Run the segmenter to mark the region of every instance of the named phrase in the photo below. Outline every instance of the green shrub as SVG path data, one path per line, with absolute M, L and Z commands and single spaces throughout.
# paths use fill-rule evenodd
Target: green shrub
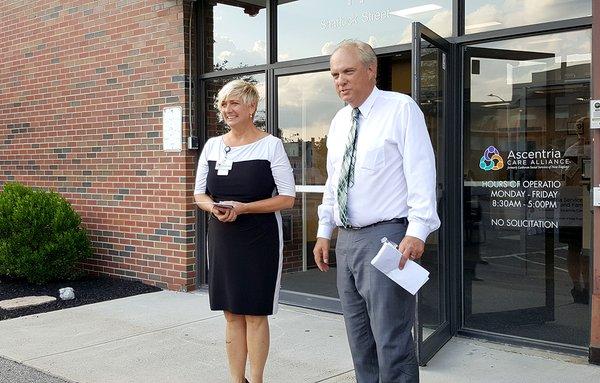
M 81 219 L 66 200 L 58 193 L 35 189 L 16 183 L 6 183 L 0 195 L 0 274 L 17 278 L 24 278 L 33 283 L 44 283 L 48 281 L 77 278 L 81 273 L 78 263 L 91 255 L 91 246 L 84 229 L 80 227 Z

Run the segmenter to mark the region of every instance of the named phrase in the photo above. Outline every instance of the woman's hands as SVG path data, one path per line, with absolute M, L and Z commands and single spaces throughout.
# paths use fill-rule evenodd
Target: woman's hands
M 196 204 L 203 210 L 210 213 L 221 222 L 234 222 L 240 214 L 254 214 L 275 212 L 293 207 L 295 202 L 295 197 L 291 196 L 281 195 L 274 196 L 263 200 L 245 203 L 234 201 L 222 201 L 216 206 L 211 196 L 204 194 L 194 195 Z M 231 208 L 221 206 L 223 205 L 231 205 Z
M 232 222 L 236 220 L 238 215 L 246 213 L 246 204 L 241 202 L 233 201 L 222 201 L 221 204 L 233 205 L 231 208 L 227 208 L 219 206 L 212 206 L 211 212 L 219 221 L 224 222 Z

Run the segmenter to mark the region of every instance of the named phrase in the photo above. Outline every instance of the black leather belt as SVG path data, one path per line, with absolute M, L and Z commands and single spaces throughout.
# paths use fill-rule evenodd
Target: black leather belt
M 342 228 L 352 230 L 358 230 L 367 228 L 386 223 L 395 223 L 408 224 L 408 220 L 405 216 L 400 218 L 395 218 L 390 220 L 382 221 L 377 222 L 372 224 L 361 227 L 347 226 L 339 226 Z

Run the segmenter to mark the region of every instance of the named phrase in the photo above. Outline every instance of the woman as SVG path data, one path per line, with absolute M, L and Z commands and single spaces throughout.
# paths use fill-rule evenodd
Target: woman
M 244 376 L 247 357 L 250 361 L 251 383 L 262 383 L 264 370 L 269 348 L 269 330 L 267 316 L 276 313 L 282 264 L 283 239 L 280 210 L 293 207 L 295 199 L 295 189 L 293 172 L 281 141 L 256 127 L 252 121 L 259 99 L 258 91 L 254 85 L 241 80 L 235 80 L 228 83 L 219 91 L 215 104 L 222 120 L 231 128 L 227 134 L 207 140 L 199 159 L 194 198 L 199 208 L 211 213 L 208 225 L 208 277 L 210 304 L 212 310 L 223 310 L 226 321 L 226 348 L 232 381 L 236 383 L 248 382 Z

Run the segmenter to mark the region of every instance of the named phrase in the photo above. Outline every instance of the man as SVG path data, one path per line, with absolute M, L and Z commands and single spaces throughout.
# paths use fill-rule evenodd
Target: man
M 385 383 L 418 382 L 419 374 L 411 331 L 413 324 L 415 305 L 415 298 L 370 264 L 381 245 L 380 239 L 385 236 L 398 244 L 403 256 L 398 267 L 402 268 L 407 260 L 421 258 L 427 236 L 441 225 L 436 210 L 435 158 L 423 116 L 417 104 L 407 95 L 376 89 L 377 60 L 373 50 L 367 43 L 346 39 L 336 49 L 330 59 L 331 73 L 338 96 L 348 104 L 338 112 L 332 121 L 327 141 L 328 154 L 327 165 L 328 176 L 322 203 L 318 208 L 319 225 L 314 253 L 315 261 L 321 271 L 328 271 L 330 238 L 334 228 L 339 228 L 336 250 L 337 264 L 337 283 L 358 383 Z

